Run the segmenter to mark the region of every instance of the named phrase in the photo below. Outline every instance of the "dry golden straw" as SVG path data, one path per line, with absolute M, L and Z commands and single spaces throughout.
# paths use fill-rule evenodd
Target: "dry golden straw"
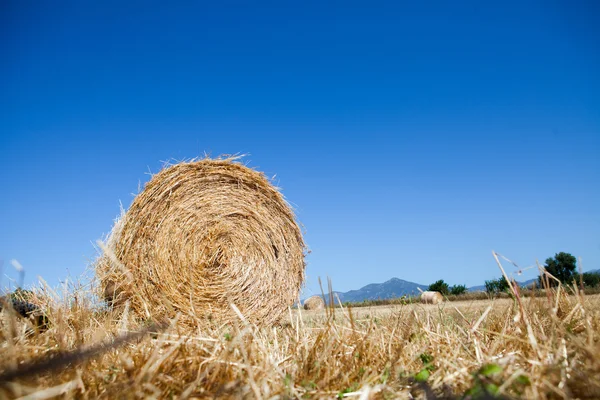
M 323 310 L 325 307 L 325 303 L 322 297 L 317 295 L 313 296 L 312 296 L 305 300 L 304 305 L 304 309 L 307 310 Z
M 304 244 L 301 232 L 293 213 L 281 194 L 263 174 L 237 163 L 234 158 L 224 159 L 205 159 L 171 165 L 152 177 L 142 192 L 137 195 L 130 208 L 115 225 L 104 249 L 104 254 L 96 264 L 105 299 L 117 307 L 129 302 L 129 311 L 141 318 L 160 319 L 182 313 L 184 319 L 214 318 L 222 321 L 233 318 L 231 304 L 235 305 L 249 321 L 266 325 L 276 322 L 297 298 L 304 279 Z
M 444 301 L 443 297 L 441 293 L 436 291 L 426 291 L 421 294 L 420 298 L 422 303 L 429 304 L 438 304 Z

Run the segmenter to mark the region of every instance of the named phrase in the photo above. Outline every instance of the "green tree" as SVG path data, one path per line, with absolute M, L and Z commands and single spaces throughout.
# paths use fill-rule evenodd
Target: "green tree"
M 573 255 L 563 252 L 555 254 L 554 258 L 550 258 L 546 259 L 544 267 L 546 271 L 556 278 L 561 282 L 569 285 L 576 276 L 576 259 Z M 550 279 L 550 285 L 555 286 L 557 281 Z M 542 276 L 539 276 L 540 286 L 542 282 Z
M 439 280 L 429 285 L 428 290 L 431 291 L 437 291 L 444 295 L 448 295 L 450 290 L 448 284 L 443 281 L 445 280 Z
M 496 280 L 486 280 L 485 283 L 486 292 L 491 295 L 497 293 L 497 285 Z
M 588 287 L 593 288 L 599 286 L 600 286 L 600 273 L 594 272 L 586 272 L 581 275 L 581 281 L 582 280 L 585 287 Z M 577 274 L 576 279 L 578 283 L 580 282 L 580 278 Z
M 467 291 L 467 287 L 464 285 L 455 285 L 450 288 L 450 294 L 455 295 L 459 295 L 463 294 Z
M 509 289 L 509 285 L 505 278 L 504 277 L 500 277 L 500 278 L 493 280 L 485 281 L 486 292 L 491 295 L 497 294 L 501 292 L 507 291 Z

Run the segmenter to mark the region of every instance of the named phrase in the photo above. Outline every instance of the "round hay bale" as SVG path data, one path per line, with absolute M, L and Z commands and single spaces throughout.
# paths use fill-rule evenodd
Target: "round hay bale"
M 297 298 L 304 279 L 305 265 L 305 247 L 300 229 L 292 211 L 282 195 L 263 174 L 240 164 L 231 159 L 207 159 L 171 165 L 154 175 L 113 228 L 96 266 L 104 298 L 117 308 L 129 301 L 129 311 L 142 318 L 161 319 L 174 316 L 178 312 L 192 319 L 213 318 L 221 321 L 236 318 L 229 304 L 234 304 L 249 321 L 266 325 L 278 321 L 280 317 Z
M 305 306 L 303 306 L 305 310 L 323 310 L 325 307 L 325 303 L 322 297 L 317 295 L 313 296 L 312 296 L 305 300 L 304 305 Z
M 444 301 L 443 295 L 439 292 L 435 291 L 426 291 L 421 294 L 420 298 L 422 303 L 429 304 L 438 304 Z

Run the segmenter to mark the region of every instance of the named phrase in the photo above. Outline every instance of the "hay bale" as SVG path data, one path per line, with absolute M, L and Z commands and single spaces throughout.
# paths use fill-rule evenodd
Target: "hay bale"
M 135 199 L 129 209 L 115 225 L 105 245 L 105 251 L 95 265 L 106 300 L 118 307 L 129 301 L 131 312 L 140 317 L 157 319 L 174 316 L 178 312 L 192 319 L 208 317 L 226 321 L 234 318 L 230 305 L 235 304 L 246 318 L 255 323 L 267 324 L 275 322 L 297 298 L 304 279 L 305 265 L 305 247 L 300 229 L 290 208 L 281 194 L 263 174 L 242 165 L 231 159 L 207 159 L 171 165 L 152 177 Z
M 305 300 L 304 305 L 305 306 L 303 306 L 305 310 L 323 310 L 325 307 L 325 303 L 322 297 L 317 295 L 313 296 L 312 296 Z
M 420 299 L 422 303 L 429 304 L 438 304 L 444 301 L 443 295 L 439 292 L 435 291 L 426 291 L 421 293 Z

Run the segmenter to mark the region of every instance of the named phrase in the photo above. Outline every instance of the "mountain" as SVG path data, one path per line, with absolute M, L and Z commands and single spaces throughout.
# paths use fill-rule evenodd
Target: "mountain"
M 403 280 L 398 278 L 393 278 L 383 283 L 375 283 L 367 285 L 357 290 L 353 290 L 346 292 L 333 291 L 335 302 L 338 296 L 341 302 L 360 302 L 364 300 L 374 300 L 398 298 L 404 296 L 419 295 L 419 289 L 425 292 L 429 286 Z M 521 288 L 526 288 L 537 282 L 537 278 L 533 278 L 522 282 L 517 282 Z M 468 292 L 485 291 L 485 285 L 480 285 L 467 288 Z M 591 273 L 600 273 L 600 269 L 587 271 Z M 329 294 L 325 294 L 326 301 L 329 301 Z
M 470 287 L 466 290 L 469 292 L 473 292 L 486 291 L 486 289 L 485 285 L 480 285 L 476 286 Z
M 353 290 L 346 292 L 334 292 L 334 298 L 337 302 L 336 294 L 338 296 L 341 302 L 360 302 L 364 300 L 370 300 L 389 299 L 401 297 L 405 295 L 419 295 L 419 288 L 424 291 L 427 290 L 428 286 L 415 283 L 396 278 L 393 278 L 383 283 L 376 283 L 367 285 L 357 290 Z M 325 299 L 329 299 L 329 294 L 327 294 Z
M 520 286 L 521 287 L 526 288 L 530 288 L 535 284 L 537 284 L 538 280 L 538 278 L 534 278 L 523 282 L 518 282 Z
M 584 271 L 587 273 L 591 273 L 600 274 L 600 269 L 595 269 L 597 270 Z

